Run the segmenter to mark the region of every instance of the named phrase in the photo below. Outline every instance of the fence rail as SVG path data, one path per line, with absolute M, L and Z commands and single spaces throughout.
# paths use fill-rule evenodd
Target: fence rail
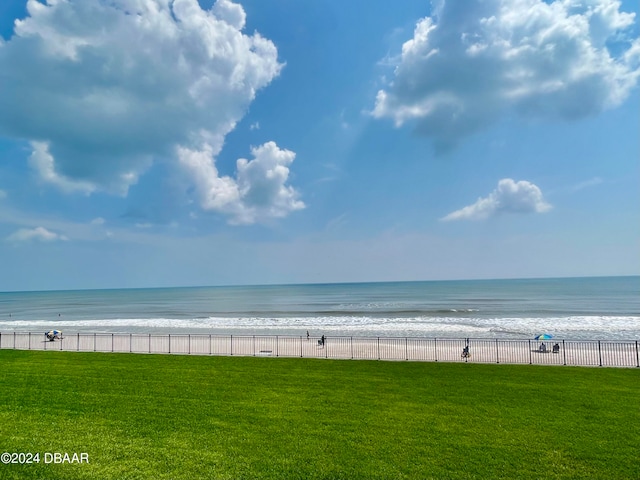
M 26 332 L 0 332 L 0 349 L 110 352 L 159 354 L 265 356 L 373 360 L 524 364 L 619 367 L 640 367 L 639 340 L 623 341 L 593 340 L 589 341 L 567 340 L 548 342 L 546 351 L 541 351 L 541 342 L 533 340 L 372 337 L 326 337 L 323 344 L 321 339 L 298 336 L 268 335 L 163 334 L 77 333 L 50 342 L 42 333 Z M 470 356 L 463 356 L 462 351 L 468 344 Z M 552 348 L 551 344 L 557 344 L 557 350 Z

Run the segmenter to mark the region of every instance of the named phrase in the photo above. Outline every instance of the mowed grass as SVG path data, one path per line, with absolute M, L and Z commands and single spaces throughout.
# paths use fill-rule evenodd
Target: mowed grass
M 430 479 L 551 478 L 640 479 L 640 370 L 624 369 L 293 359 L 14 351 L 0 350 L 0 452 L 40 452 L 41 463 L 28 465 L 0 465 L 1 479 Z M 44 464 L 43 452 L 88 453 L 90 464 Z

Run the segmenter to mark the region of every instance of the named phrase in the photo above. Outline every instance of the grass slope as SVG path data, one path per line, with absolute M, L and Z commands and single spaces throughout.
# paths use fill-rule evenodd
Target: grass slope
M 291 359 L 12 351 L 0 351 L 0 452 L 88 452 L 90 464 L 0 465 L 0 479 L 89 479 L 449 479 L 530 478 L 640 479 L 640 370 L 618 369 Z

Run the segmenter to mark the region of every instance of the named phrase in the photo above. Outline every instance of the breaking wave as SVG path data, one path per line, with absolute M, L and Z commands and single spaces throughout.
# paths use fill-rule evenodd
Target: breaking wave
M 640 316 L 590 316 L 485 318 L 474 316 L 441 316 L 411 315 L 396 317 L 373 315 L 346 315 L 342 311 L 340 315 L 292 316 L 258 316 L 183 318 L 129 318 L 72 320 L 68 319 L 46 320 L 0 320 L 0 331 L 44 331 L 54 328 L 74 332 L 118 333 L 163 332 L 190 333 L 218 333 L 304 335 L 308 329 L 313 334 L 360 336 L 472 337 L 481 338 L 531 338 L 538 333 L 551 333 L 555 338 L 576 339 L 613 339 L 640 340 Z

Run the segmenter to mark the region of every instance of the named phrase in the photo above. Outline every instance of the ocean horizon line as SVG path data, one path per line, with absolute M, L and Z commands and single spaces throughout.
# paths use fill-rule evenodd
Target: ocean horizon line
M 399 284 L 438 283 L 494 282 L 511 281 L 535 281 L 595 279 L 640 278 L 640 274 L 614 275 L 554 276 L 549 277 L 543 276 L 520 277 L 478 278 L 446 279 L 402 280 L 343 281 L 329 282 L 276 283 L 249 283 L 245 284 L 240 283 L 205 285 L 204 284 L 194 285 L 140 286 L 110 287 L 84 288 L 60 288 L 25 290 L 8 290 L 0 291 L 0 294 L 40 293 L 110 291 L 126 291 L 191 289 L 224 288 L 257 288 L 272 287 L 337 286 L 370 285 Z

